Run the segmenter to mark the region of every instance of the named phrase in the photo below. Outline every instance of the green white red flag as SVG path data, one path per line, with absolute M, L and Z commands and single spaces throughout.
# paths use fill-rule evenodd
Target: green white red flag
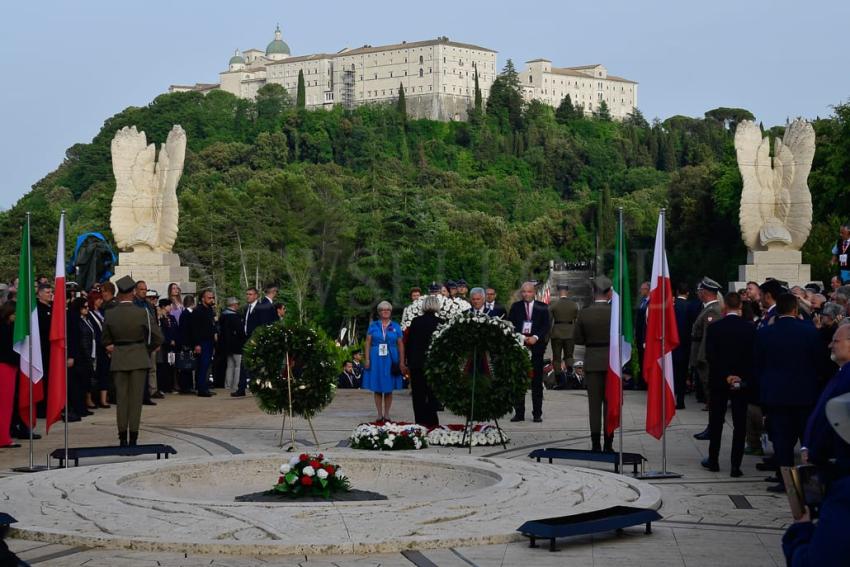
M 43 386 L 41 382 L 43 374 L 40 338 L 34 286 L 34 271 L 32 261 L 29 236 L 30 230 L 28 219 L 23 229 L 19 263 L 18 286 L 15 319 L 13 334 L 13 350 L 20 355 L 20 382 L 19 411 L 22 421 L 30 428 L 35 426 L 35 408 L 30 407 L 29 388 L 32 388 L 32 403 L 36 404 L 43 399 Z
M 607 373 L 605 390 L 606 406 L 605 432 L 609 437 L 620 426 L 621 420 L 622 385 L 623 369 L 631 359 L 631 352 L 633 340 L 633 332 L 630 285 L 626 252 L 622 225 L 618 230 L 617 244 L 615 252 L 613 290 L 611 302 L 611 318 L 609 336 L 609 364 Z

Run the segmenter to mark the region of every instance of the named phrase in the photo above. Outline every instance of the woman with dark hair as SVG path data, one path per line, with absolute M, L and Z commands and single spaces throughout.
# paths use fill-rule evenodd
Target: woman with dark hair
M 19 362 L 19 356 L 13 349 L 13 333 L 16 305 L 15 301 L 8 301 L 0 306 L 0 448 L 21 447 L 15 443 L 10 434 L 10 430 L 15 400 L 15 388 L 18 374 Z
M 102 294 L 96 291 L 91 291 L 87 297 L 89 310 L 88 319 L 95 332 L 96 356 L 94 362 L 94 379 L 89 401 L 98 400 L 89 406 L 105 409 L 109 409 L 108 397 L 111 386 L 111 376 L 109 370 L 110 359 L 106 350 L 101 341 L 104 321 L 103 307 L 104 301 Z
M 75 299 L 70 303 L 67 322 L 68 334 L 68 409 L 68 421 L 78 421 L 81 417 L 92 415 L 85 403 L 86 394 L 91 391 L 94 377 L 94 366 L 96 359 L 95 329 L 89 318 L 88 301 L 84 298 L 80 297 Z

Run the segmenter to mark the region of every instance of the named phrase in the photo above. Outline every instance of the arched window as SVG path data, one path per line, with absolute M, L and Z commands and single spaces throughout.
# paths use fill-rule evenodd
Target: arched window
M 422 77 L 424 76 L 424 71 L 421 67 L 419 70 L 419 76 Z
M 424 61 L 423 57 L 421 54 L 419 57 L 419 61 L 420 65 L 422 65 Z

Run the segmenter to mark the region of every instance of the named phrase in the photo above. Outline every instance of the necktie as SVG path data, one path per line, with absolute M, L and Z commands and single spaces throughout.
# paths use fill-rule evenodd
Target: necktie
M 253 303 L 248 306 L 248 310 L 246 314 L 245 321 L 245 325 L 244 330 L 247 335 L 248 324 L 248 321 L 250 317 L 254 307 Z

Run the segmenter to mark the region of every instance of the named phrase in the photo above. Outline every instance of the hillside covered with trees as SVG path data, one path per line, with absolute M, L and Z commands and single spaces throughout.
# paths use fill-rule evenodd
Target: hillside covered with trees
M 737 227 L 741 182 L 735 162 L 732 139 L 736 122 L 752 116 L 745 110 L 717 108 L 698 118 L 676 116 L 649 124 L 638 111 L 623 123 L 612 122 L 603 107 L 594 117 L 586 117 L 566 99 L 558 109 L 523 101 L 511 62 L 493 85 L 486 106 L 478 98 L 467 122 L 446 123 L 406 118 L 403 95 L 396 105 L 359 107 L 353 110 L 306 111 L 278 85 L 263 86 L 255 102 L 222 92 L 165 94 L 143 108 L 131 107 L 108 119 L 92 142 L 71 146 L 63 163 L 11 209 L 0 214 L 0 278 L 8 281 L 16 275 L 20 227 L 26 211 L 33 214 L 33 243 L 37 272 L 52 273 L 56 228 L 61 208 L 68 210 L 68 247 L 80 233 L 95 229 L 109 236 L 109 211 L 114 188 L 109 145 L 118 128 L 135 125 L 146 132 L 149 142 L 162 143 L 173 124 L 181 124 L 189 137 L 185 169 L 179 188 L 180 230 L 175 248 L 201 287 L 214 286 L 219 296 L 242 295 L 246 281 L 279 282 L 291 312 L 331 329 L 352 317 L 366 317 L 376 301 L 386 298 L 399 305 L 411 286 L 454 277 L 496 286 L 504 299 L 526 277 L 544 275 L 549 259 L 592 259 L 599 248 L 605 268 L 613 242 L 616 207 L 624 206 L 633 277 L 646 276 L 659 207 L 669 209 L 668 252 L 673 278 L 693 281 L 706 274 L 725 282 L 747 258 Z M 829 249 L 839 223 L 850 217 L 850 105 L 837 105 L 833 116 L 814 120 L 818 146 L 809 182 L 814 198 L 814 228 L 803 255 L 817 277 L 828 278 Z M 766 133 L 781 137 L 783 127 L 772 127 Z

